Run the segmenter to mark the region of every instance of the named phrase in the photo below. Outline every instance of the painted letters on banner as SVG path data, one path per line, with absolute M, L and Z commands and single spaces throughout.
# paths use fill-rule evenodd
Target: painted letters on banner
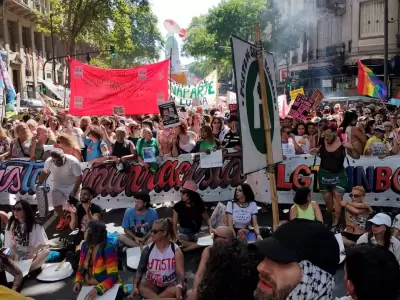
M 153 64 L 141 66 L 129 69 L 102 69 L 87 65 L 70 58 L 71 82 L 71 92 L 69 112 L 73 115 L 77 116 L 94 115 L 103 115 L 101 116 L 113 115 L 113 107 L 124 107 L 125 114 L 132 115 L 158 113 L 158 108 L 157 103 L 161 100 L 168 101 L 168 82 L 169 60 L 167 60 Z
M 115 163 L 109 162 L 102 163 L 91 166 L 87 163 L 83 163 L 84 173 L 83 186 L 90 186 L 96 191 L 96 202 L 104 208 L 126 208 L 132 206 L 132 197 L 135 192 L 142 191 L 150 193 L 153 203 L 162 203 L 168 201 L 179 201 L 180 195 L 178 188 L 187 180 L 194 180 L 198 185 L 198 190 L 205 201 L 224 201 L 232 199 L 235 187 L 246 181 L 252 188 L 258 201 L 266 203 L 270 202 L 269 182 L 264 170 L 251 174 L 246 177 L 240 175 L 242 154 L 238 152 L 225 153 L 223 167 L 208 169 L 200 169 L 200 156 L 182 155 L 177 158 L 165 158 L 161 163 L 157 172 L 153 174 L 140 165 L 132 165 L 129 172 L 119 172 L 116 168 Z M 362 185 L 367 192 L 365 201 L 375 206 L 400 207 L 400 169 L 397 156 L 392 156 L 384 159 L 363 156 L 358 160 L 349 159 L 351 165 L 347 167 L 349 193 L 353 186 Z M 302 186 L 310 187 L 313 193 L 312 199 L 324 203 L 318 188 L 317 173 L 319 166 L 319 159 L 314 163 L 314 158 L 309 155 L 302 155 L 284 161 L 276 165 L 276 180 L 279 203 L 292 204 L 295 190 Z M 20 159 L 14 159 L 0 164 L 0 204 L 14 204 L 16 199 L 25 199 L 35 204 L 34 189 L 39 175 L 43 169 L 44 163 Z M 52 187 L 52 175 L 45 181 L 49 191 Z M 52 193 L 48 193 L 50 205 Z M 343 198 L 349 200 L 348 193 Z
M 259 75 L 256 51 L 255 46 L 236 37 L 232 37 L 231 40 L 233 52 L 233 60 L 237 91 L 237 101 L 239 108 L 241 131 L 241 141 L 243 154 L 243 174 L 248 174 L 266 168 L 266 149 L 264 125 L 262 104 L 261 97 L 261 89 L 259 81 Z M 282 148 L 280 132 L 279 115 L 279 106 L 277 101 L 276 70 L 274 59 L 272 54 L 268 53 L 264 53 L 264 67 L 267 96 L 267 101 L 271 126 L 272 144 L 273 158 L 275 163 L 282 161 Z
M 183 106 L 188 107 L 192 105 L 192 100 L 196 99 L 200 100 L 197 106 L 207 106 L 211 107 L 216 104 L 216 98 L 218 86 L 217 77 L 217 73 L 218 72 L 214 71 L 206 77 L 195 85 L 182 85 L 175 82 L 171 80 L 171 93 L 174 100 L 177 106 Z

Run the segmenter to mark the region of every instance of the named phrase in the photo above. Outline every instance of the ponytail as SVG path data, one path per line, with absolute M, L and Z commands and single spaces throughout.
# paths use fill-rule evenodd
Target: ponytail
M 173 223 L 171 219 L 172 218 L 168 218 L 166 219 L 167 221 L 167 231 L 169 235 L 171 240 L 174 241 L 176 239 L 175 232 L 173 227 Z

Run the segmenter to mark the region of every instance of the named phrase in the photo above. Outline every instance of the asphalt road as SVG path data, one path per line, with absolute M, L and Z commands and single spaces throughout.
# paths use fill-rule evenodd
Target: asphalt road
M 26 296 L 32 297 L 36 300 L 72 300 L 77 298 L 72 292 L 73 280 L 72 278 L 54 283 L 42 283 L 36 280 L 36 278 L 28 278 L 25 281 L 22 293 Z M 107 230 L 113 232 L 122 230 L 121 226 L 124 210 L 122 209 L 107 211 L 104 216 L 104 220 L 107 225 Z M 191 285 L 200 260 L 201 250 L 196 252 L 188 254 L 185 254 L 185 265 L 186 275 L 189 280 L 188 284 Z M 339 266 L 336 276 L 336 280 L 335 297 L 343 296 L 345 293 L 343 281 L 343 267 Z M 122 266 L 122 270 L 120 270 L 120 275 L 124 283 L 132 283 L 134 275 L 134 271 L 127 268 L 125 259 L 123 261 Z M 261 226 L 271 226 L 272 222 L 271 211 L 262 211 L 259 216 L 259 221 Z M 51 218 L 47 223 L 48 226 L 46 230 L 49 239 L 59 239 L 58 232 L 55 231 L 56 221 L 51 222 Z M 171 216 L 172 212 L 170 208 L 159 208 L 158 213 L 160 218 Z

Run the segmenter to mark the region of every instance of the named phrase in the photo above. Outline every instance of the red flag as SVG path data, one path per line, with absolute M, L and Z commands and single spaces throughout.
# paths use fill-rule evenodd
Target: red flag
M 114 115 L 114 107 L 124 108 L 125 114 L 131 115 L 144 114 L 155 114 L 159 112 L 158 105 L 158 101 L 168 101 L 168 82 L 169 60 L 167 60 L 153 64 L 141 66 L 129 69 L 102 69 L 87 65 L 70 58 L 71 91 L 69 113 L 76 116 L 94 115 L 105 116 Z

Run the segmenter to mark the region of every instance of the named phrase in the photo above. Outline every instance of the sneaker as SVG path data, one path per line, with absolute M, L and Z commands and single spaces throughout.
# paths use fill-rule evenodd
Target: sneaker
M 66 218 L 60 218 L 60 220 L 56 227 L 56 230 L 62 230 L 67 226 L 69 225 L 68 219 Z

